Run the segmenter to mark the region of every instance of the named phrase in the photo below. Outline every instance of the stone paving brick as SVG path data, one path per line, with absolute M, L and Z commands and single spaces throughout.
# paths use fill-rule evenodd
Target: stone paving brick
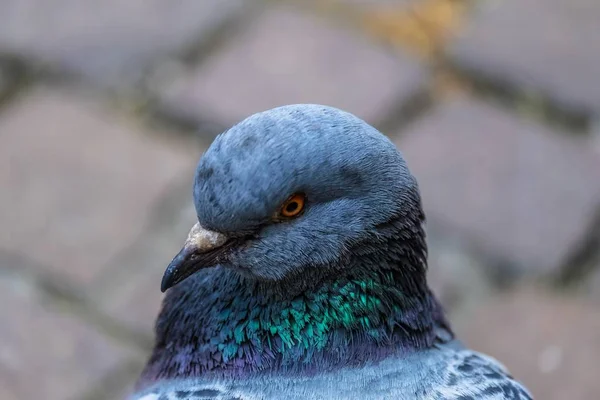
M 591 134 L 592 138 L 591 141 L 592 141 L 591 146 L 593 150 L 594 151 L 598 154 L 600 155 L 600 121 L 596 121 L 592 130 Z
M 600 303 L 600 262 L 596 265 L 595 269 L 589 278 L 589 282 L 587 284 L 587 290 L 590 297 L 592 299 L 598 303 Z
M 147 361 L 147 355 L 141 358 L 131 358 L 117 368 L 113 369 L 110 373 L 91 386 L 83 395 L 78 398 L 82 399 L 107 400 L 129 400 L 135 391 L 135 385 Z
M 562 296 L 526 287 L 501 295 L 481 304 L 477 311 L 471 313 L 455 328 L 464 342 L 475 349 L 489 354 L 498 359 L 507 366 L 514 375 L 528 386 L 536 399 L 555 400 L 584 400 L 596 398 L 600 388 L 597 364 L 600 356 L 600 311 L 596 305 L 575 297 Z
M 153 334 L 153 328 L 163 295 L 160 291 L 160 282 L 167 265 L 180 249 L 189 231 L 197 219 L 192 199 L 191 186 L 193 170 L 185 173 L 189 179 L 182 179 L 182 184 L 170 191 L 152 211 L 155 216 L 135 243 L 130 246 L 123 254 L 112 261 L 105 271 L 106 276 L 94 291 L 96 303 L 112 316 L 121 322 L 147 334 Z
M 199 116 L 204 120 L 215 120 L 229 125 L 255 112 L 290 103 L 320 103 L 345 109 L 356 114 L 372 123 L 376 123 L 387 116 L 398 100 L 405 99 L 416 91 L 423 82 L 424 74 L 418 62 L 403 54 L 394 54 L 378 47 L 374 43 L 344 27 L 335 25 L 332 21 L 288 7 L 273 7 L 262 15 L 241 35 L 191 73 L 167 86 L 162 95 L 164 105 L 167 109 L 178 110 L 182 114 Z
M 149 208 L 179 174 L 190 169 L 196 162 L 196 154 L 181 143 L 169 142 L 153 137 L 114 114 L 100 108 L 90 100 L 70 93 L 40 89 L 21 96 L 17 102 L 4 109 L 0 117 L 0 221 L 3 228 L 0 232 L 0 248 L 24 254 L 55 272 L 64 273 L 77 284 L 89 283 L 102 269 L 107 262 L 126 247 L 143 231 Z
M 588 148 L 588 142 L 583 137 L 573 137 L 508 113 L 498 108 L 466 99 L 456 99 L 441 106 L 409 128 L 397 141 L 421 187 L 425 210 L 432 225 L 438 224 L 453 233 L 481 247 L 484 253 L 521 268 L 525 273 L 541 273 L 555 271 L 574 244 L 586 233 L 591 218 L 600 202 L 600 156 Z
M 351 6 L 365 9 L 369 8 L 392 7 L 404 6 L 408 5 L 412 5 L 423 0 L 329 0 L 328 3 L 333 4 L 338 4 Z
M 137 380 L 137 377 L 131 381 L 126 387 L 122 388 L 121 389 L 118 393 L 118 394 L 113 397 L 108 397 L 104 396 L 103 399 L 107 400 L 111 400 L 116 399 L 123 400 L 121 399 L 127 400 L 131 398 L 135 392 L 135 384 Z M 143 367 L 139 370 L 138 376 L 140 375 L 143 369 Z
M 0 320 L 4 321 L 0 326 L 0 397 L 4 400 L 32 400 L 42 398 L 49 400 L 61 400 L 77 398 L 99 379 L 129 357 L 139 357 L 130 350 L 113 342 L 79 320 L 47 302 L 36 294 L 34 288 L 23 281 L 0 276 Z M 4 268 L 8 267 L 14 270 L 28 267 L 18 259 L 0 253 L 0 262 Z
M 350 1 L 344 1 L 358 4 L 353 8 L 359 12 L 358 21 L 363 28 L 372 35 L 399 48 L 403 48 L 429 60 L 439 58 L 448 43 L 460 29 L 467 14 L 468 6 L 467 1 L 459 0 L 408 0 L 404 1 L 375 2 L 380 4 L 376 6 L 372 2 Z
M 600 262 L 595 267 L 595 268 L 587 278 L 585 282 L 580 286 L 583 286 L 584 292 L 593 300 L 597 302 L 595 303 L 600 303 Z
M 600 92 L 596 83 L 600 62 L 600 23 L 600 3 L 596 0 L 507 0 L 484 2 L 461 37 L 450 50 L 457 63 L 465 67 L 528 89 L 540 90 L 552 98 L 567 103 L 572 106 L 580 106 L 593 111 L 600 111 Z
M 97 1 L 59 0 L 3 0 L 0 4 L 0 52 L 9 52 L 32 58 L 39 61 L 83 75 L 101 83 L 119 84 L 125 78 L 138 78 L 148 64 L 190 45 L 211 32 L 233 13 L 241 11 L 244 0 L 180 0 L 175 2 L 166 0 L 145 1 L 141 0 L 132 1 L 110 0 Z
M 4 102 L 14 93 L 16 88 L 23 84 L 29 72 L 21 61 L 22 60 L 17 60 L 11 57 L 0 57 L 0 103 Z
M 466 244 L 460 242 L 448 232 L 434 232 L 429 225 L 427 231 L 427 239 L 429 252 L 428 259 L 428 283 L 450 316 L 461 312 L 479 302 L 481 298 L 485 298 L 492 291 L 491 284 L 487 278 L 481 257 L 477 257 Z
M 9 81 L 10 77 L 9 73 L 6 67 L 1 63 L 0 64 L 0 100 L 3 99 L 10 85 Z

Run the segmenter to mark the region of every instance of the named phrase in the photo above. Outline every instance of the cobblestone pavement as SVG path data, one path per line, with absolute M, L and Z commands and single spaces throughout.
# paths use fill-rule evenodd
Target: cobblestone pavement
M 48 400 L 101 400 L 125 397 L 143 364 L 152 340 L 152 323 L 160 305 L 159 278 L 193 222 L 190 187 L 194 164 L 213 137 L 228 125 L 256 111 L 287 103 L 304 102 L 323 103 L 347 109 L 383 130 L 400 147 L 421 184 L 428 220 L 430 243 L 430 281 L 448 309 L 458 331 L 469 345 L 498 357 L 542 399 L 592 399 L 600 390 L 596 364 L 600 356 L 600 101 L 596 75 L 600 68 L 600 3 L 594 0 L 521 0 L 489 1 L 443 0 L 151 1 L 0 0 L 0 320 L 0 399 L 34 400 L 42 392 Z

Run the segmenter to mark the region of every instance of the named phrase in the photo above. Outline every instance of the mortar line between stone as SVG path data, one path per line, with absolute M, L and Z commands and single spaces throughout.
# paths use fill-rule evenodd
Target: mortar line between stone
M 572 134 L 589 134 L 594 115 L 592 111 L 570 106 L 548 96 L 543 89 L 534 89 L 525 92 L 520 85 L 510 82 L 508 78 L 462 67 L 451 61 L 445 60 L 445 70 L 467 84 L 475 96 L 486 98 L 490 98 L 505 105 L 511 112 L 523 115 L 532 120 L 549 126 L 557 125 Z M 524 109 L 528 111 L 524 113 Z
M 49 304 L 57 306 L 59 312 L 64 312 L 88 324 L 99 332 L 116 341 L 134 348 L 142 352 L 146 352 L 151 348 L 153 341 L 152 337 L 130 328 L 120 323 L 93 306 L 92 301 L 86 295 L 74 288 L 67 278 L 55 273 L 43 273 L 43 267 L 37 268 L 38 263 L 26 256 L 9 251 L 1 250 L 7 258 L 12 258 L 16 260 L 23 260 L 18 269 L 9 267 L 0 266 L 0 271 L 9 275 L 8 279 L 20 281 L 34 290 L 37 295 L 43 300 L 47 300 Z M 34 267 L 27 267 L 32 264 Z
M 583 281 L 595 271 L 600 268 L 600 204 L 599 204 L 592 218 L 588 229 L 582 240 L 575 246 L 559 268 L 557 273 L 552 279 L 554 284 L 558 287 L 571 287 Z

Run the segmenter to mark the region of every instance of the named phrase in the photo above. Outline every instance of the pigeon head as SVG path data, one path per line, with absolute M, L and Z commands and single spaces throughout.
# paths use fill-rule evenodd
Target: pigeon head
M 169 289 L 156 324 L 156 345 L 141 382 L 202 375 L 238 376 L 265 371 L 309 371 L 351 365 L 432 346 L 441 330 L 452 336 L 441 307 L 427 286 L 424 220 L 417 183 L 396 147 L 381 133 L 357 117 L 337 109 L 318 105 L 290 105 L 255 114 L 218 136 L 199 161 L 194 180 L 194 202 L 198 218 L 183 247 L 168 266 L 162 281 L 162 291 Z
M 200 270 L 218 265 L 235 270 L 246 276 L 275 284 L 283 280 L 300 279 L 309 282 L 344 268 L 362 243 L 376 242 L 381 236 L 379 227 L 393 220 L 414 234 L 422 234 L 421 225 L 423 218 L 417 185 L 402 156 L 393 144 L 377 130 L 352 114 L 334 108 L 318 105 L 290 105 L 255 114 L 218 136 L 202 157 L 195 172 L 194 199 L 198 222 L 191 230 L 183 248 L 167 268 L 162 283 L 163 292 Z

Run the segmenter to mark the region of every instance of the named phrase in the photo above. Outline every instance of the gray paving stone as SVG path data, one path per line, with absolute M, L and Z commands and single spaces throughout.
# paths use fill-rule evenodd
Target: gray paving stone
M 591 130 L 591 147 L 599 156 L 600 154 L 600 121 L 596 121 L 593 125 L 593 126 Z
M 423 0 L 334 0 L 329 2 L 332 4 L 338 4 L 347 5 L 367 9 L 371 8 L 392 7 L 401 7 L 407 5 L 411 5 L 419 2 Z
M 428 283 L 450 316 L 456 315 L 465 312 L 491 293 L 492 289 L 490 279 L 485 275 L 484 261 L 481 257 L 477 257 L 466 244 L 446 232 L 434 232 L 429 225 L 427 229 L 428 255 Z
M 126 79 L 137 79 L 147 66 L 160 58 L 191 45 L 215 29 L 232 13 L 241 11 L 244 0 L 180 0 L 175 2 L 166 0 L 145 1 L 141 0 L 123 2 L 119 0 L 89 1 L 65 0 L 1 0 L 0 5 L 0 51 L 18 54 L 85 76 L 98 82 L 117 85 Z
M 77 398 L 106 374 L 129 357 L 138 357 L 131 350 L 115 343 L 100 334 L 93 328 L 58 308 L 52 306 L 38 296 L 34 290 L 24 282 L 0 276 L 0 318 L 3 322 L 0 326 L 0 397 L 4 400 L 34 400 L 42 397 L 49 400 L 60 400 Z M 25 266 L 14 264 L 14 259 L 8 259 L 0 254 L 0 264 L 17 270 Z
M 431 225 L 437 225 L 481 248 L 484 253 L 505 261 L 526 273 L 537 274 L 555 271 L 571 249 L 584 235 L 600 201 L 600 158 L 596 152 L 591 150 L 585 138 L 570 136 L 518 117 L 498 108 L 465 99 L 456 99 L 441 106 L 409 128 L 397 141 L 420 185 L 425 209 Z
M 592 299 L 599 303 L 600 303 L 600 262 L 598 262 L 593 272 L 589 278 L 589 280 L 586 284 L 587 288 L 586 288 L 588 293 Z
M 582 400 L 596 398 L 600 388 L 597 371 L 597 361 L 600 356 L 600 312 L 597 305 L 580 298 L 560 295 L 529 287 L 523 287 L 515 291 L 494 297 L 483 303 L 455 328 L 460 337 L 468 346 L 491 355 L 506 365 L 514 376 L 526 384 L 536 399 L 561 400 L 565 399 Z
M 450 50 L 458 64 L 465 67 L 528 89 L 538 90 L 560 102 L 594 111 L 600 111 L 600 91 L 597 84 L 600 67 L 600 25 L 600 2 L 593 0 L 506 0 L 483 2 L 462 36 Z
M 288 7 L 281 6 L 271 8 L 257 19 L 248 29 L 195 70 L 168 85 L 162 94 L 164 106 L 169 109 L 178 110 L 181 114 L 194 115 L 203 120 L 215 120 L 228 125 L 236 122 L 250 114 L 284 104 L 297 103 L 320 103 L 346 109 L 373 123 L 385 118 L 397 101 L 405 99 L 423 84 L 424 72 L 418 62 L 403 54 L 394 54 L 379 47 L 368 39 L 344 27 L 336 25 L 332 21 Z
M 167 140 L 145 132 L 131 122 L 101 108 L 90 99 L 71 93 L 40 89 L 26 94 L 6 108 L 0 116 L 0 221 L 3 228 L 0 232 L 0 248 L 26 255 L 54 272 L 62 273 L 78 284 L 88 284 L 105 268 L 106 263 L 126 248 L 142 232 L 151 207 L 177 176 L 194 168 L 199 153 L 187 143 L 178 143 L 171 137 Z
M 135 385 L 137 380 L 137 376 L 139 376 L 141 373 L 143 369 L 143 365 L 142 364 L 138 373 L 136 377 L 131 380 L 127 385 L 119 390 L 117 395 L 113 397 L 109 397 L 105 396 L 103 399 L 107 400 L 120 399 L 129 399 L 135 392 Z
M 22 85 L 29 73 L 22 61 L 18 60 L 13 57 L 0 57 L 0 103 L 5 102 L 15 91 L 19 85 Z
M 1 63 L 0 64 L 0 100 L 1 98 L 2 100 L 8 91 L 9 86 L 10 88 L 10 74 L 7 68 Z

